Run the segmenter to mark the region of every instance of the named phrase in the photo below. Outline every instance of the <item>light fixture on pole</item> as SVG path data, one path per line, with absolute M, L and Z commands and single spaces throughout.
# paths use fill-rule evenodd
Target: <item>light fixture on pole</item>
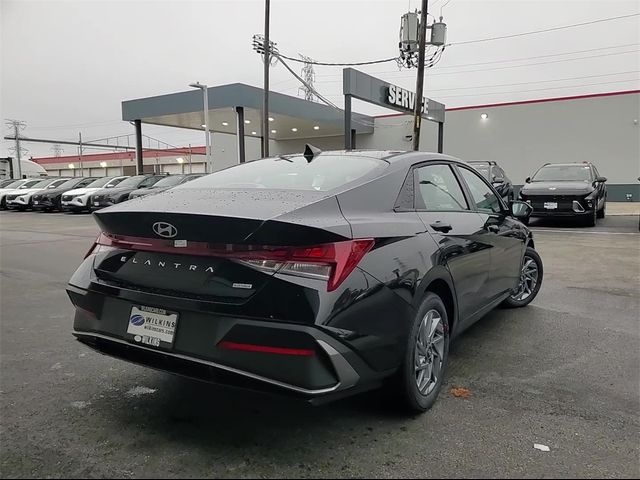
M 209 116 L 208 88 L 207 85 L 197 82 L 188 85 L 191 87 L 200 89 L 203 93 L 204 124 L 202 126 L 205 131 L 206 159 L 206 169 L 207 173 L 211 173 L 213 170 L 211 155 L 210 129 Z

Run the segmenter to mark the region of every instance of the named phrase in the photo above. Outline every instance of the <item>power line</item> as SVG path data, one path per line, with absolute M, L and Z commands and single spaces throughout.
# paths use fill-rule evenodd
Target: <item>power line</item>
M 587 53 L 597 51 L 636 46 L 640 45 L 637 41 L 636 43 L 623 44 L 619 45 L 582 50 L 578 50 L 567 52 L 543 55 L 500 60 L 480 62 L 461 64 L 444 65 L 439 67 L 438 69 L 444 69 L 465 67 L 514 62 L 556 57 L 576 54 Z M 380 74 L 396 74 L 401 72 L 397 70 L 391 71 L 375 71 L 370 73 L 375 75 Z M 323 74 L 315 75 L 318 77 L 333 77 L 342 76 L 341 72 L 340 74 Z M 602 56 L 609 56 L 609 53 L 605 53 L 601 55 L 584 57 L 582 58 L 594 58 Z
M 314 65 L 325 66 L 344 66 L 342 67 L 351 66 L 358 66 L 376 64 L 385 63 L 389 62 L 396 61 L 398 57 L 393 57 L 391 58 L 377 60 L 360 62 L 346 63 L 342 63 L 320 62 L 316 61 L 308 62 Z M 300 63 L 307 63 L 306 61 L 292 57 L 287 56 L 283 54 L 279 53 L 278 57 L 286 59 L 292 61 Z
M 598 19 L 596 20 L 561 26 L 538 30 L 507 35 L 459 42 L 454 42 L 447 45 L 451 46 L 464 45 L 468 44 L 484 42 L 505 39 L 518 37 L 537 34 L 583 26 L 629 18 L 633 17 L 640 16 L 640 13 L 631 14 L 618 16 Z
M 609 53 L 605 54 L 588 56 L 543 62 L 532 63 L 520 65 L 515 65 L 489 68 L 485 69 L 463 70 L 448 72 L 441 72 L 431 73 L 429 77 L 437 76 L 461 74 L 492 71 L 535 66 L 569 62 L 593 58 L 606 57 L 631 53 L 635 53 L 639 51 L 639 49 L 629 51 Z M 327 80 L 325 81 L 319 80 L 323 83 L 341 83 L 343 80 Z M 393 76 L 389 79 L 397 79 L 410 78 L 406 75 L 399 76 Z

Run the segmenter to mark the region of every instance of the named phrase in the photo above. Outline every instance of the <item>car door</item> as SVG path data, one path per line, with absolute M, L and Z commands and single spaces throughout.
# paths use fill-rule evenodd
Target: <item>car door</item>
M 491 261 L 490 244 L 486 241 L 489 233 L 484 227 L 482 217 L 470 208 L 462 186 L 450 163 L 444 162 L 418 165 L 414 170 L 415 209 L 428 231 L 440 247 L 440 252 L 450 271 L 455 287 L 460 319 L 463 325 L 488 302 L 487 290 L 491 272 Z
M 456 167 L 471 198 L 472 207 L 481 218 L 482 228 L 486 233 L 483 240 L 491 245 L 492 269 L 488 289 L 489 304 L 504 296 L 518 285 L 521 267 L 521 263 L 526 245 L 527 234 L 524 226 L 512 217 L 498 194 L 491 188 L 487 182 L 470 167 L 460 165 Z

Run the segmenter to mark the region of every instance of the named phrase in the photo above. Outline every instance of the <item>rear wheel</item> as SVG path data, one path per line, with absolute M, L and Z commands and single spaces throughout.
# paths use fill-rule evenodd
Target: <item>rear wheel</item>
M 449 340 L 449 326 L 446 308 L 438 295 L 428 292 L 414 320 L 406 346 L 405 357 L 401 368 L 391 385 L 395 389 L 394 396 L 400 400 L 403 407 L 412 412 L 423 412 L 432 407 L 436 400 L 441 388 L 448 360 Z
M 510 308 L 517 308 L 526 306 L 535 299 L 541 287 L 543 276 L 543 266 L 541 258 L 537 252 L 532 248 L 528 247 L 524 255 L 521 268 L 519 284 L 515 291 L 503 302 L 503 306 Z

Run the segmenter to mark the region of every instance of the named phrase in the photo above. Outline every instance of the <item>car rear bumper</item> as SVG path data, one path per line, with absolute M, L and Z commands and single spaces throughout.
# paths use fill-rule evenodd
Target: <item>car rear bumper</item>
M 371 369 L 354 350 L 325 329 L 312 325 L 301 325 L 215 314 L 198 311 L 180 310 L 173 344 L 170 348 L 152 347 L 138 343 L 127 332 L 131 309 L 135 305 L 149 305 L 149 296 L 141 295 L 140 302 L 117 295 L 113 296 L 69 285 L 67 291 L 76 308 L 73 334 L 79 341 L 104 354 L 164 371 L 213 383 L 243 387 L 256 390 L 284 393 L 318 402 L 376 387 L 386 375 Z M 222 342 L 243 345 L 263 345 L 281 350 L 302 351 L 313 351 L 312 355 L 293 355 L 282 353 L 225 349 L 221 347 Z M 156 296 L 155 307 L 171 310 L 172 299 Z

